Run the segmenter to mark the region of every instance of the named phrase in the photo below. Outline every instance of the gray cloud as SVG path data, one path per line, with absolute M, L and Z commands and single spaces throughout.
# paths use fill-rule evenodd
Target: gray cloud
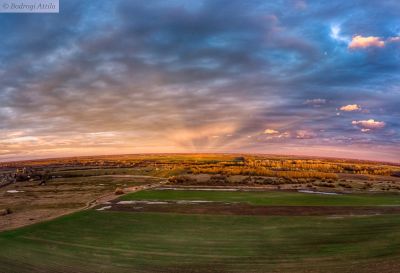
M 31 151 L 30 155 L 63 155 L 81 149 L 82 153 L 134 151 L 237 151 L 245 149 L 269 152 L 282 143 L 295 152 L 295 147 L 314 147 L 311 154 L 320 149 L 324 156 L 330 153 L 320 147 L 337 147 L 345 144 L 350 156 L 364 144 L 379 152 L 388 148 L 396 159 L 397 148 L 389 149 L 399 144 L 399 100 L 398 85 L 400 66 L 400 58 L 397 45 L 362 51 L 349 51 L 348 46 L 330 36 L 330 25 L 340 24 L 342 34 L 350 36 L 357 34 L 393 37 L 398 32 L 397 5 L 389 1 L 376 6 L 361 2 L 309 3 L 299 6 L 290 1 L 284 1 L 280 4 L 261 1 L 203 1 L 199 2 L 173 1 L 153 1 L 147 4 L 142 1 L 61 1 L 62 11 L 59 15 L 8 15 L 0 18 L 0 35 L 7 38 L 0 46 L 0 158 L 7 158 Z M 364 135 L 350 123 L 355 120 L 373 119 L 385 122 L 386 126 L 381 130 Z M 337 115 L 337 108 L 350 104 L 360 104 L 369 114 L 361 111 Z M 266 127 L 289 133 L 283 138 L 266 138 L 261 136 Z M 377 14 L 374 20 L 367 16 L 372 13 Z

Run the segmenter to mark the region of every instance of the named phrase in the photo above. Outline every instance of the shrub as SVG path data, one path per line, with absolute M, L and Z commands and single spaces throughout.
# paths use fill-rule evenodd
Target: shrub
M 114 191 L 115 195 L 119 195 L 124 194 L 124 192 L 122 188 L 116 188 L 115 193 Z
M 10 209 L 6 208 L 7 209 L 0 209 L 0 216 L 2 216 L 7 215 L 12 213 Z

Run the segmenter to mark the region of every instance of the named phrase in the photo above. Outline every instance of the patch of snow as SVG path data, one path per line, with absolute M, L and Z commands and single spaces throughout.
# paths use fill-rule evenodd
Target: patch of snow
M 8 190 L 5 192 L 10 193 L 18 193 L 23 192 L 25 191 L 19 190 Z

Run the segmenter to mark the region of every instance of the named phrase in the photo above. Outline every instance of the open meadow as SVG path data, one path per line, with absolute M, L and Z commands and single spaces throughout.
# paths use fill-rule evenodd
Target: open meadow
M 399 166 L 376 162 L 359 162 L 334 159 L 294 158 L 267 156 L 221 155 L 133 155 L 129 156 L 97 157 L 2 163 L 3 181 L 12 181 L 0 187 L 0 208 L 7 212 L 0 217 L 0 246 L 0 272 L 58 272 L 62 273 L 83 272 L 169 272 L 173 273 L 196 272 L 241 272 L 245 273 L 284 272 L 309 272 L 313 273 L 332 272 L 398 272 L 400 253 L 400 219 Z
M 0 272 L 198 272 L 378 272 L 397 272 L 400 255 L 400 215 L 388 215 L 378 211 L 380 207 L 397 205 L 399 201 L 390 195 L 362 196 L 335 196 L 294 193 L 197 191 L 167 191 L 151 190 L 128 194 L 112 202 L 110 207 L 109 203 L 100 205 L 90 210 L 79 212 L 50 221 L 15 230 L 1 233 Z M 267 211 L 262 215 L 246 215 L 242 213 L 215 211 L 220 203 L 233 203 L 240 204 L 248 203 L 260 207 L 292 206 L 294 212 L 283 211 L 269 215 Z M 317 216 L 295 216 L 297 206 L 316 206 L 333 207 L 344 206 L 348 209 L 366 205 L 377 206 L 378 212 L 371 213 L 367 211 L 353 214 L 327 210 Z M 174 211 L 177 205 L 168 202 L 187 200 L 177 204 L 187 209 L 184 213 Z M 194 210 L 189 207 L 208 206 L 205 210 Z M 165 206 L 164 210 L 160 210 L 159 206 Z

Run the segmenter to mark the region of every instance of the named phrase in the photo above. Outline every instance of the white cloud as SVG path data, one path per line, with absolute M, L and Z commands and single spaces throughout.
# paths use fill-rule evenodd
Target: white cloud
M 352 121 L 352 124 L 356 126 L 361 129 L 362 132 L 367 132 L 371 130 L 384 128 L 386 124 L 385 122 L 381 121 L 375 121 L 374 119 L 370 119 L 368 120 L 364 120 Z
M 331 28 L 330 37 L 335 40 L 342 42 L 350 43 L 350 39 L 347 37 L 343 36 L 340 34 L 341 30 L 341 27 L 338 25 L 332 25 Z

